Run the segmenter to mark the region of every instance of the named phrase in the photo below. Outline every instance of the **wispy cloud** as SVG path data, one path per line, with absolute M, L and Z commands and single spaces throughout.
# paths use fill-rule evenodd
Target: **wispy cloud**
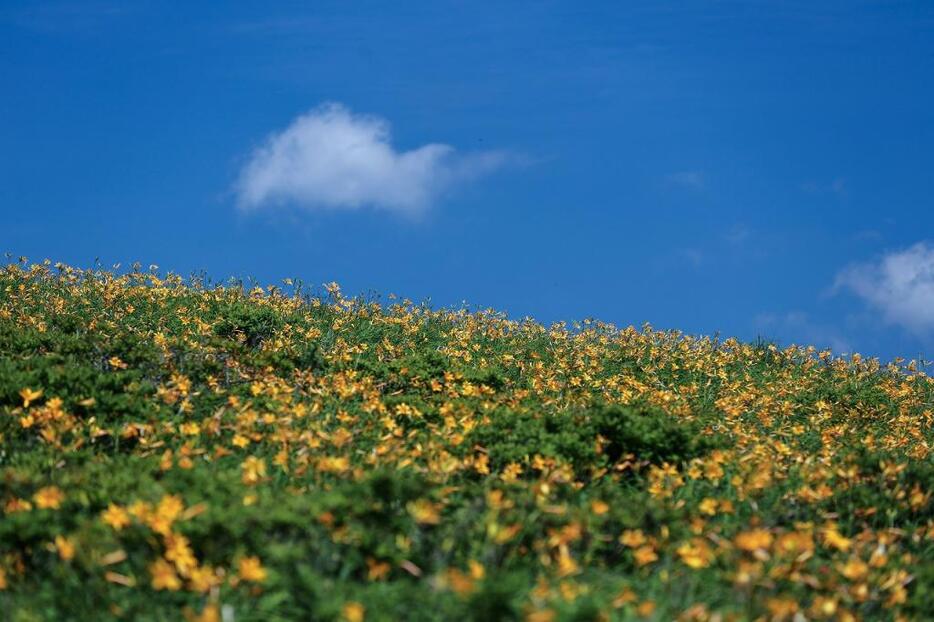
M 699 171 L 681 171 L 667 174 L 664 179 L 668 184 L 694 190 L 698 190 L 704 187 L 705 183 L 705 177 L 703 173 Z
M 416 214 L 426 209 L 453 186 L 500 168 L 512 159 L 506 152 L 490 151 L 461 154 L 449 145 L 433 143 L 408 151 L 397 151 L 390 142 L 390 127 L 387 121 L 377 116 L 354 114 L 341 104 L 327 103 L 299 116 L 284 130 L 274 133 L 254 153 L 241 172 L 236 187 L 239 207 L 245 210 L 286 205 L 293 205 L 309 209 L 352 209 L 372 207 L 408 214 Z
M 834 290 L 848 289 L 881 313 L 887 322 L 900 325 L 917 334 L 928 335 L 934 332 L 934 247 L 922 242 L 903 250 L 892 252 L 883 256 L 877 261 L 853 265 L 845 269 L 837 276 Z

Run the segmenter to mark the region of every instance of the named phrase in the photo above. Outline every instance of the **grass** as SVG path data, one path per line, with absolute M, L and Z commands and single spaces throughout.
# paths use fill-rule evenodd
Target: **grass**
M 494 312 L 435 310 L 406 301 L 385 305 L 344 297 L 333 284 L 317 298 L 290 282 L 281 288 L 222 287 L 136 269 L 128 274 L 21 263 L 0 268 L 0 606 L 10 620 L 531 620 L 874 620 L 929 619 L 934 615 L 933 380 L 914 366 L 840 357 L 808 348 L 753 344 L 587 322 L 572 327 L 512 321 Z

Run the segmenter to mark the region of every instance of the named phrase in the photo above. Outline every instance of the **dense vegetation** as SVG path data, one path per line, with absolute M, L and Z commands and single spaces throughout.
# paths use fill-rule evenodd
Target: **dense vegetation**
M 934 462 L 931 455 L 934 381 L 915 366 L 839 357 L 806 348 L 741 343 L 591 322 L 547 327 L 489 312 L 434 310 L 404 301 L 385 304 L 343 297 L 335 284 L 313 297 L 295 283 L 261 289 L 134 270 L 125 274 L 20 263 L 0 269 L 0 611 L 11 620 L 526 620 L 674 620 L 931 619 L 934 615 Z

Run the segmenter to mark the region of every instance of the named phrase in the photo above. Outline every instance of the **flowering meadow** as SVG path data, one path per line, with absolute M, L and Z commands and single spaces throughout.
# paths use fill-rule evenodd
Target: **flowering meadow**
M 289 280 L 272 288 L 159 273 L 156 267 L 121 272 L 21 262 L 0 267 L 0 615 L 5 620 L 346 620 L 529 620 L 921 620 L 934 618 L 934 382 L 915 361 L 884 363 L 801 347 L 780 347 L 590 322 L 547 326 L 490 311 L 440 310 L 399 300 L 350 299 L 334 283 L 318 291 Z

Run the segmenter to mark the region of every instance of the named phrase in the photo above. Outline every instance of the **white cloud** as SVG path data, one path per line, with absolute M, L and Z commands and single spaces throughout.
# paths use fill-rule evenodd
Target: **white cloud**
M 934 248 L 923 242 L 906 249 L 885 255 L 878 262 L 858 264 L 845 269 L 837 277 L 835 289 L 846 288 L 880 311 L 888 322 L 901 325 L 916 333 L 927 334 L 934 330 Z
M 239 206 L 245 210 L 288 204 L 308 208 L 356 209 L 367 206 L 410 214 L 424 210 L 455 184 L 480 176 L 502 166 L 509 158 L 502 152 L 484 152 L 459 155 L 452 147 L 442 144 L 428 144 L 409 151 L 396 151 L 390 143 L 390 125 L 380 117 L 355 114 L 340 104 L 329 103 L 317 107 L 298 117 L 283 131 L 271 135 L 263 145 L 255 151 L 241 172 L 236 187 Z

